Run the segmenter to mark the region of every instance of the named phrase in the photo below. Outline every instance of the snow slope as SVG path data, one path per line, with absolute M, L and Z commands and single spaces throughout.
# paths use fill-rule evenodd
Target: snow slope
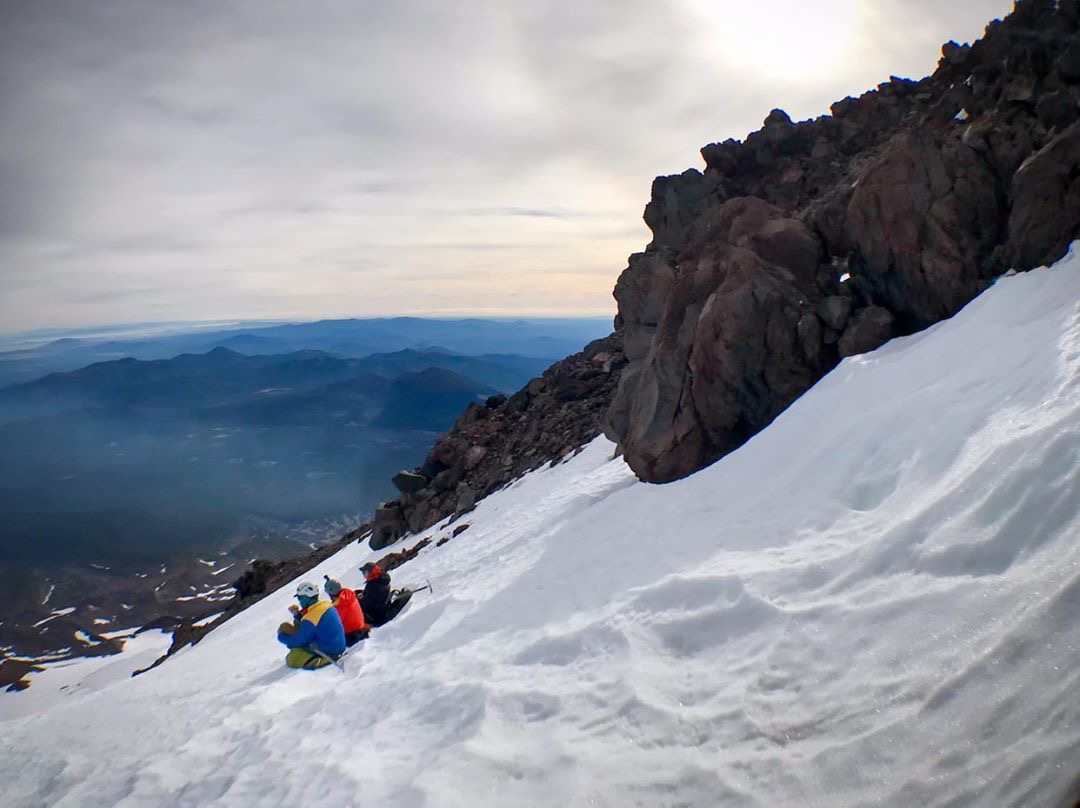
M 432 545 L 395 575 L 396 583 L 433 583 L 401 617 L 351 654 L 345 671 L 287 672 L 273 630 L 286 613 L 292 590 L 275 593 L 155 671 L 2 725 L 0 776 L 5 804 L 16 806 L 286 805 L 503 806 L 1058 806 L 1075 797 L 1080 758 L 1080 255 L 1053 268 L 1004 279 L 950 321 L 842 364 L 743 449 L 688 479 L 662 487 L 639 484 L 603 439 L 566 464 L 538 471 L 479 504 L 465 533 L 439 549 Z M 353 545 L 305 576 L 318 581 L 325 571 L 355 584 L 367 550 Z
M 103 636 L 124 638 L 123 653 L 96 657 L 81 657 L 43 664 L 42 671 L 29 674 L 32 685 L 28 690 L 21 692 L 0 692 L 0 720 L 37 713 L 94 691 L 106 688 L 117 682 L 129 679 L 133 672 L 151 665 L 167 651 L 172 642 L 172 635 L 157 629 L 136 634 L 136 628 L 106 632 Z M 79 641 L 94 644 L 90 640 L 76 637 Z

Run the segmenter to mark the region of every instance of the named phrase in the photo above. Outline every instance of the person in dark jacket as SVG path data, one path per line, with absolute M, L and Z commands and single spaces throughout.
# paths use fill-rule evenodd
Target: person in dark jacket
M 366 622 L 373 626 L 380 626 L 392 618 L 391 609 L 391 580 L 389 575 L 374 563 L 368 562 L 360 568 L 365 577 L 365 584 L 360 603 Z

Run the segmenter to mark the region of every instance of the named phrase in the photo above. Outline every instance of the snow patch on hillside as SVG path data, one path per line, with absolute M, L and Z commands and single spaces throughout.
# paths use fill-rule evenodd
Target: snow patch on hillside
M 90 693 L 105 689 L 118 682 L 129 680 L 133 672 L 150 665 L 169 649 L 172 639 L 171 634 L 156 630 L 134 634 L 135 628 L 118 632 L 110 632 L 98 635 L 107 638 L 125 638 L 123 653 L 92 657 L 82 657 L 41 664 L 42 671 L 31 674 L 32 686 L 23 692 L 0 692 L 0 721 L 36 714 L 71 703 Z M 75 634 L 81 643 L 96 645 L 100 643 L 82 632 Z M 5 750 L 6 756 L 18 758 L 19 753 Z M 90 745 L 94 744 L 93 738 L 84 738 L 80 742 Z M 84 804 L 99 804 L 92 801 Z
M 951 320 L 842 364 L 741 450 L 688 479 L 660 487 L 638 483 L 603 438 L 566 463 L 537 471 L 480 503 L 463 534 L 395 571 L 395 584 L 431 582 L 399 618 L 352 652 L 344 671 L 288 672 L 273 630 L 287 616 L 293 585 L 273 594 L 154 671 L 5 723 L 0 748 L 0 777 L 9 804 L 57 806 L 379 804 L 401 806 L 626 805 L 827 806 L 1054 806 L 1064 801 L 1080 769 L 1080 375 L 1080 264 L 1075 255 L 1056 268 L 1005 278 Z M 352 544 L 303 577 L 319 582 L 324 573 L 356 586 L 369 550 Z M 441 539 L 453 528 L 442 524 L 424 534 Z M 3 694 L 1 711 L 27 694 Z

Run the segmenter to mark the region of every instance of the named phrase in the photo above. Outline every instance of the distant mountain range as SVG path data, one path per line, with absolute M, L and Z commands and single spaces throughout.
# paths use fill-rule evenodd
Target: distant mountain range
M 0 389 L 0 584 L 8 594 L 10 625 L 33 625 L 50 590 L 70 600 L 92 595 L 99 600 L 111 591 L 105 575 L 115 576 L 115 594 L 127 591 L 131 576 L 166 563 L 178 569 L 202 556 L 229 552 L 245 563 L 252 556 L 288 553 L 294 525 L 367 512 L 394 492 L 388 480 L 396 470 L 413 464 L 469 403 L 518 389 L 550 364 L 546 359 L 505 354 L 466 356 L 445 351 L 400 350 L 358 358 L 336 356 L 319 350 L 250 356 L 219 346 L 207 352 L 154 360 L 122 358 Z
M 35 381 L 0 389 L 0 424 L 73 410 L 159 410 L 182 411 L 200 419 L 226 418 L 230 421 L 268 411 L 287 419 L 290 406 L 321 413 L 342 412 L 366 422 L 374 410 L 393 403 L 396 423 L 424 429 L 445 429 L 445 418 L 479 395 L 514 391 L 545 369 L 548 360 L 509 355 L 462 356 L 443 352 L 400 351 L 358 359 L 337 357 L 313 349 L 280 355 L 248 356 L 220 346 L 205 354 L 186 354 L 167 360 L 143 361 L 129 358 L 94 364 L 73 372 L 52 374 Z M 413 424 L 408 417 L 418 406 L 437 417 Z
M 208 330 L 192 326 L 183 332 L 130 338 L 113 338 L 107 333 L 77 338 L 65 337 L 28 348 L 0 352 L 0 386 L 28 382 L 51 373 L 76 370 L 92 363 L 127 358 L 145 360 L 169 359 L 185 353 L 203 354 L 219 347 L 249 355 L 278 355 L 313 349 L 344 358 L 358 358 L 409 350 L 428 356 L 436 353 L 473 357 L 491 353 L 494 348 L 502 354 L 544 360 L 548 364 L 580 349 L 583 345 L 610 332 L 611 321 L 607 318 L 492 320 L 473 319 L 437 320 L 417 318 L 388 318 L 384 319 L 323 320 L 319 322 Z M 466 369 L 440 365 L 478 378 Z M 504 381 L 493 385 L 502 388 L 508 384 Z

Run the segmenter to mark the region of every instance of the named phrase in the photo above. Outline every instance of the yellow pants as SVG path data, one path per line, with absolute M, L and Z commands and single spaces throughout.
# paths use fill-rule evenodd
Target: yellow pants
M 305 648 L 294 648 L 289 651 L 286 657 L 286 664 L 289 668 L 300 669 L 317 669 L 332 664 L 330 660 L 314 653 Z

